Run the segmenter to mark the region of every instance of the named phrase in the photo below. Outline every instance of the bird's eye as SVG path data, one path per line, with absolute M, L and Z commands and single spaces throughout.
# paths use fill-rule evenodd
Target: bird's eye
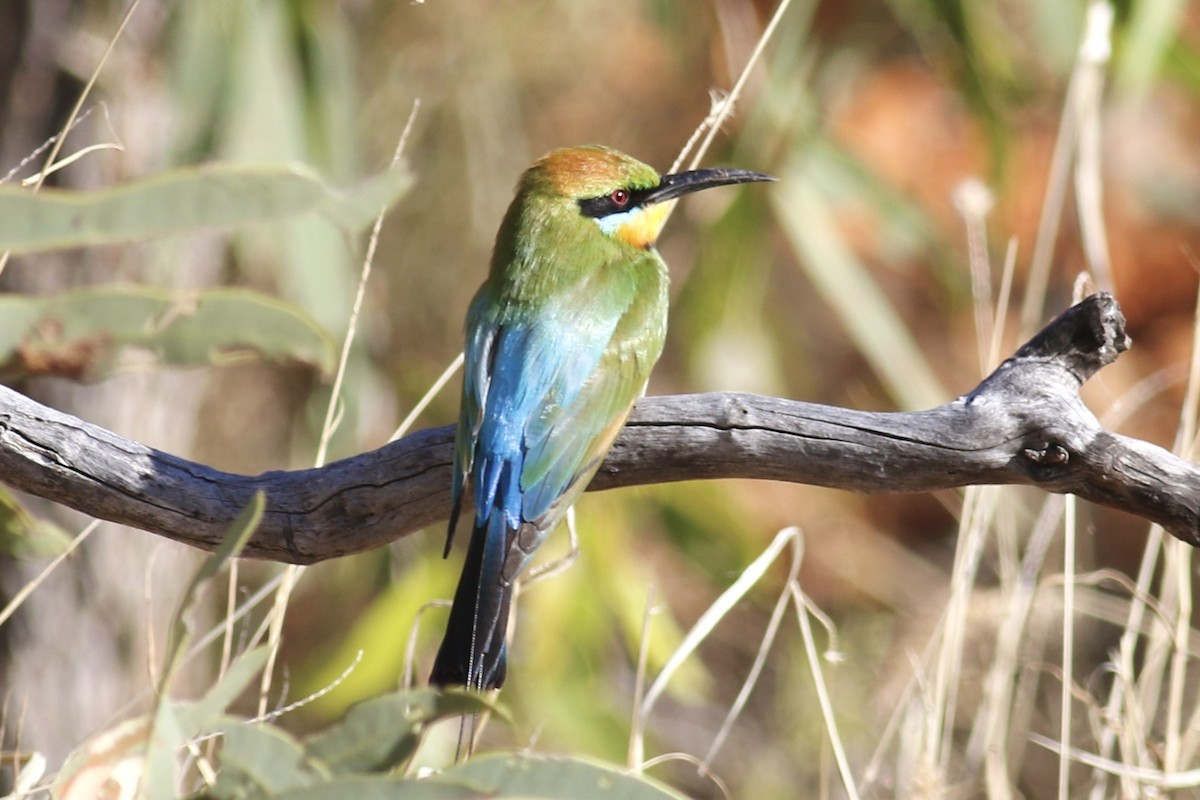
M 630 195 L 628 191 L 624 189 L 616 189 L 609 196 L 613 204 L 619 208 L 624 208 L 628 203 L 630 199 Z

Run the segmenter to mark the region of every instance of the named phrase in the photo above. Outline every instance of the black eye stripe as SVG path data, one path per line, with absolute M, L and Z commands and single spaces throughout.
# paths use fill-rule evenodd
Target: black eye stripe
M 612 192 L 597 197 L 581 199 L 577 201 L 582 214 L 587 217 L 600 218 L 630 210 L 640 205 L 651 190 L 647 189 L 642 190 L 628 188 L 624 189 L 628 199 L 622 206 L 614 201 Z

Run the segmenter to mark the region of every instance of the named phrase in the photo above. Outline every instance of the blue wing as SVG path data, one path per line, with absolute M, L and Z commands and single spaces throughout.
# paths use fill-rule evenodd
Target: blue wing
M 642 287 L 630 282 L 625 292 L 601 294 L 588 285 L 532 315 L 507 314 L 484 289 L 472 304 L 466 353 L 463 398 L 457 438 L 449 546 L 469 476 L 475 508 L 470 547 L 432 679 L 433 683 L 488 687 L 501 685 L 505 671 L 504 635 L 512 583 L 593 474 L 644 385 L 665 337 L 665 273 L 659 294 L 638 293 Z

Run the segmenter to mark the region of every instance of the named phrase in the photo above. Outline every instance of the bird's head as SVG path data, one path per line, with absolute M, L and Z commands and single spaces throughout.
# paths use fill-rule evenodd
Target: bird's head
M 774 177 L 751 171 L 726 168 L 700 169 L 661 176 L 651 167 L 614 149 L 593 145 L 555 149 L 539 159 L 524 176 L 520 191 L 538 196 L 545 202 L 555 202 L 569 208 L 569 212 L 591 221 L 604 234 L 633 248 L 649 248 L 653 246 L 668 216 L 673 200 L 685 194 L 717 186 L 758 181 L 773 181 Z

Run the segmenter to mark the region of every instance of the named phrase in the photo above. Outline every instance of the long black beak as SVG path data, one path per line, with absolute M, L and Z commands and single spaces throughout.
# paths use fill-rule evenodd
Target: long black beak
M 641 198 L 641 204 L 646 205 L 667 201 L 696 191 L 719 186 L 752 182 L 775 181 L 776 177 L 752 171 L 728 168 L 709 168 L 664 175 L 657 186 Z

